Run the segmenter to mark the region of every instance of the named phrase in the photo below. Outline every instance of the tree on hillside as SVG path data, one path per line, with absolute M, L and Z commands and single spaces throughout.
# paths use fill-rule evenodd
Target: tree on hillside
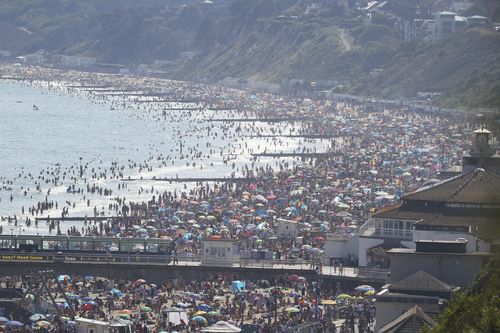
M 217 30 L 216 26 L 213 21 L 209 18 L 205 18 L 198 29 L 194 37 L 194 46 L 204 51 L 208 51 L 213 44 L 217 39 L 218 35 L 217 34 Z
M 177 23 L 180 28 L 190 31 L 196 31 L 199 27 L 204 17 L 198 5 L 185 5 L 180 12 L 177 18 Z
M 466 291 L 458 294 L 453 300 L 440 318 L 438 326 L 430 332 L 434 333 L 460 332 L 477 333 L 491 333 L 500 332 L 500 255 L 495 255 L 483 269 Z

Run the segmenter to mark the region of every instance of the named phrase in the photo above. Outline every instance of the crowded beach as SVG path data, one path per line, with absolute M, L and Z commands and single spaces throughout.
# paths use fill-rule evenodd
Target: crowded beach
M 137 120 L 150 122 L 170 133 L 172 141 L 160 140 L 148 148 L 148 157 L 139 160 L 105 161 L 98 157 L 76 160 L 70 166 L 56 163 L 39 170 L 22 170 L 14 177 L 0 177 L 0 205 L 12 206 L 12 213 L 1 215 L 1 232 L 85 236 L 161 238 L 172 241 L 168 255 L 200 255 L 202 240 L 233 240 L 239 250 L 270 250 L 276 259 L 321 260 L 327 233 L 354 233 L 378 208 L 398 202 L 403 194 L 416 189 L 459 160 L 466 147 L 463 136 L 468 126 L 439 112 L 377 103 L 370 107 L 344 99 L 290 97 L 243 91 L 217 86 L 122 75 L 88 73 L 33 67 L 1 65 L 3 80 L 43 89 L 52 94 L 76 95 L 119 115 L 125 114 Z M 275 281 L 236 280 L 223 274 L 204 281 L 167 280 L 161 285 L 150 284 L 147 280 L 115 281 L 102 277 L 59 274 L 48 287 L 59 291 L 59 296 L 41 313 L 36 312 L 28 318 L 0 317 L 0 326 L 6 332 L 75 332 L 80 318 L 104 322 L 133 327 L 135 332 L 200 332 L 218 324 L 237 331 L 247 325 L 250 332 L 292 332 L 294 327 L 318 321 L 323 332 L 368 332 L 374 315 L 372 296 L 376 290 L 367 285 L 352 290 L 327 289 L 299 276 L 283 276 Z M 1 286 L 29 289 L 38 281 L 28 277 L 11 276 L 2 278 Z M 294 221 L 298 233 L 292 238 L 282 236 L 279 220 Z M 29 293 L 25 304 L 39 311 L 41 300 Z M 335 263 L 335 267 L 356 266 L 355 258 Z M 80 215 L 82 222 L 75 224 L 64 219 Z M 56 188 L 64 188 L 63 195 L 54 194 Z M 179 176 L 175 169 L 190 170 Z

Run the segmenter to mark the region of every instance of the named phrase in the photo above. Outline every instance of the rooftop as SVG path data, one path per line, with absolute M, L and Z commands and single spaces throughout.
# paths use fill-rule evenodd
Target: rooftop
M 484 169 L 478 168 L 443 182 L 434 186 L 420 189 L 403 196 L 403 201 L 412 200 L 463 203 L 478 203 L 482 204 L 487 203 L 500 204 L 500 176 Z
M 416 221 L 415 225 L 417 230 L 437 230 L 441 227 L 448 228 L 468 229 L 472 226 L 480 239 L 491 240 L 500 239 L 500 176 L 483 169 L 476 169 L 437 184 L 425 187 L 403 196 L 402 203 L 380 209 L 374 214 L 374 218 Z
M 424 271 L 418 271 L 403 279 L 391 285 L 388 289 L 392 292 L 422 291 L 445 292 L 452 292 L 455 288 L 443 282 L 431 275 Z
M 381 333 L 412 332 L 420 332 L 423 327 L 433 328 L 438 324 L 424 312 L 419 306 L 415 305 L 415 306 L 411 308 L 400 316 L 382 327 L 379 332 Z
M 446 253 L 424 252 L 418 252 L 414 249 L 400 248 L 395 248 L 388 250 L 385 252 L 392 254 L 415 254 L 424 255 L 436 255 L 457 256 L 490 256 L 493 254 L 490 252 L 478 252 L 456 253 Z

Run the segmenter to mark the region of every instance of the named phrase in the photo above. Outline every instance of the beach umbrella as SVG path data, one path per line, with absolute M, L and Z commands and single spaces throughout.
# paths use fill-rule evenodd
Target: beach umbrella
M 271 200 L 275 200 L 277 198 L 276 195 L 275 195 L 271 193 L 272 194 L 267 195 L 266 198 L 266 199 Z
M 336 297 L 338 299 L 345 300 L 349 300 L 353 298 L 353 297 L 347 294 L 341 294 Z
M 194 314 L 194 316 L 203 316 L 207 314 L 207 312 L 200 310 L 198 312 L 197 310 Z
M 205 312 L 210 310 L 210 309 L 209 305 L 205 304 L 199 304 L 201 305 L 197 306 L 197 309 L 202 311 L 206 311 Z
M 217 311 L 211 311 L 207 313 L 208 315 L 213 317 L 220 316 L 220 313 Z
M 47 329 L 51 327 L 52 326 L 50 322 L 42 320 L 43 321 L 39 321 L 34 324 L 35 327 L 43 328 Z
M 29 317 L 29 320 L 33 322 L 36 322 L 41 320 L 45 320 L 46 318 L 46 316 L 42 314 L 36 313 Z
M 366 292 L 371 290 L 375 290 L 372 286 L 366 285 L 361 285 L 357 287 L 354 290 L 358 292 Z
M 70 293 L 66 293 L 66 297 L 70 300 L 78 300 L 82 298 L 78 295 Z
M 293 307 L 289 307 L 284 310 L 284 311 L 288 313 L 299 313 L 300 311 L 300 309 Z
M 324 300 L 320 302 L 322 303 L 320 304 L 325 305 L 334 305 L 338 303 L 334 300 Z
M 144 306 L 140 308 L 140 311 L 147 313 L 152 312 L 152 309 L 151 308 L 147 306 Z
M 10 327 L 20 327 L 24 326 L 21 322 L 13 320 L 10 320 L 5 322 L 5 326 Z
M 256 195 L 255 198 L 255 200 L 265 202 L 269 201 L 263 196 L 261 195 Z
M 120 310 L 119 313 L 122 314 L 126 314 L 131 315 L 132 313 L 132 311 L 128 309 L 122 309 L 124 310 Z
M 200 323 L 206 323 L 207 321 L 204 317 L 200 316 L 195 316 L 190 320 Z

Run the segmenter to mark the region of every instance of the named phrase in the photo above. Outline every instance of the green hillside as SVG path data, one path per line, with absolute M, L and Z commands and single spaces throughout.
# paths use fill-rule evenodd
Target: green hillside
M 387 12 L 374 12 L 369 22 L 353 0 L 329 1 L 315 0 L 323 5 L 310 11 L 309 1 L 289 0 L 218 0 L 209 5 L 193 0 L 106 0 L 2 0 L 0 4 L 0 50 L 8 50 L 20 55 L 44 49 L 51 53 L 94 56 L 101 62 L 131 65 L 152 63 L 156 59 L 176 62 L 162 68 L 170 77 L 179 79 L 216 81 L 227 77 L 233 77 L 279 83 L 291 79 L 302 79 L 308 81 L 328 80 L 339 83 L 335 90 L 340 92 L 392 98 L 411 97 L 422 91 L 438 92 L 443 95 L 437 102 L 447 106 L 496 107 L 500 106 L 500 33 L 490 28 L 461 30 L 443 40 L 431 42 L 402 42 L 398 28 L 400 21 L 412 17 L 417 10 L 423 10 L 434 4 L 429 0 L 389 0 Z M 489 21 L 500 21 L 500 2 L 477 0 L 466 14 L 487 14 Z M 195 53 L 194 59 L 188 59 L 181 57 L 182 52 Z
M 443 93 L 442 103 L 449 106 L 467 105 L 472 106 L 500 106 L 500 33 L 496 32 L 477 29 L 470 29 L 442 41 L 430 43 L 402 44 L 388 61 L 380 67 L 384 70 L 375 77 L 366 75 L 354 83 L 351 92 L 393 98 L 405 96 L 413 96 L 420 91 L 431 91 Z

